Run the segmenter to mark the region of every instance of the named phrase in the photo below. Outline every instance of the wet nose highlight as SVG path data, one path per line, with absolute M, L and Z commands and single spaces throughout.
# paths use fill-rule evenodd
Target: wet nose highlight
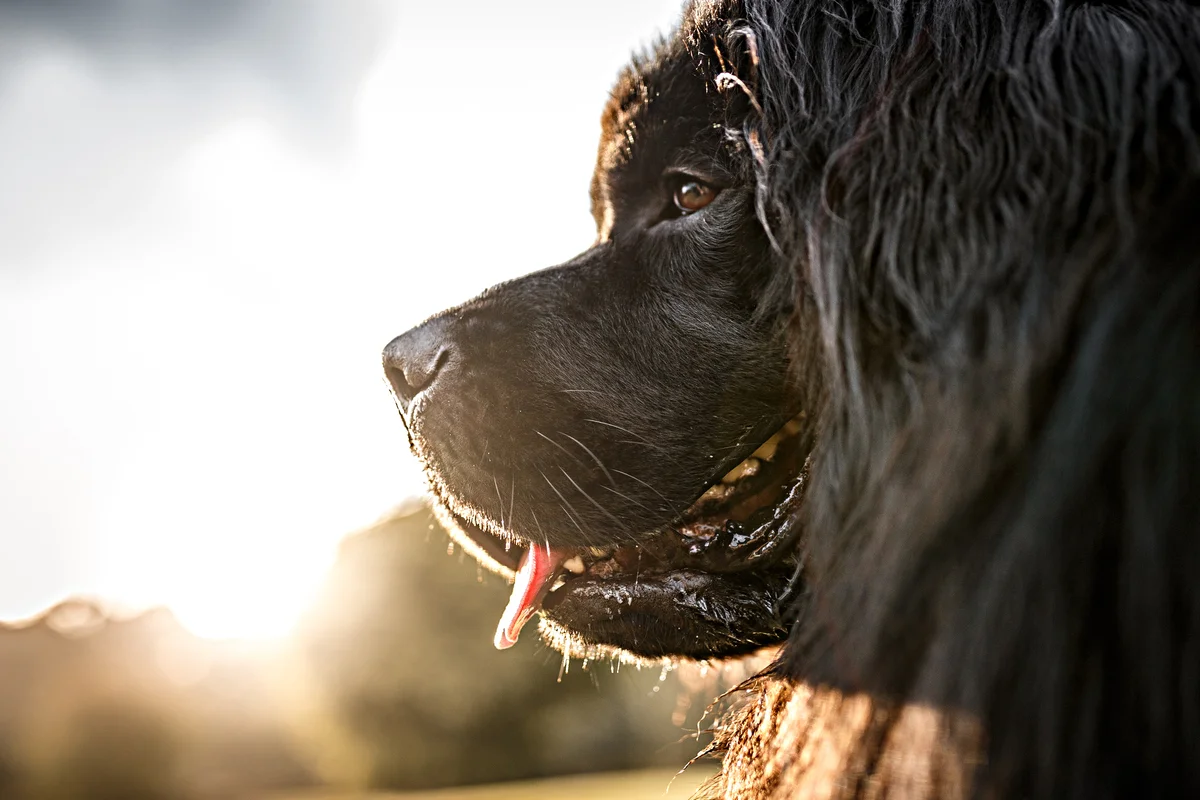
M 441 326 L 426 323 L 392 340 L 383 350 L 383 368 L 399 403 L 406 408 L 418 394 L 434 384 L 439 373 L 449 359 L 451 351 L 438 330 Z

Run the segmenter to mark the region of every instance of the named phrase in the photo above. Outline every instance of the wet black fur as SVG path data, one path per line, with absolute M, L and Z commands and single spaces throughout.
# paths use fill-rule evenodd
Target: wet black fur
M 749 2 L 743 14 L 757 49 L 757 129 L 766 149 L 759 172 L 768 223 L 801 287 L 818 304 L 828 398 L 807 506 L 807 602 L 778 665 L 740 715 L 729 720 L 716 749 L 731 747 L 723 789 L 733 796 L 950 796 L 1075 798 L 1200 796 L 1200 11 L 1182 2 Z M 823 745 L 837 757 L 803 765 Z
M 1079 798 L 1200 796 L 1200 11 L 1187 2 L 750 0 L 689 6 L 679 35 L 633 66 L 613 94 L 593 197 L 603 232 L 608 202 L 625 203 L 612 234 L 571 264 L 509 285 L 432 323 L 439 338 L 452 332 L 473 372 L 450 371 L 440 411 L 431 400 L 411 424 L 438 491 L 464 494 L 459 510 L 566 544 L 618 540 L 659 524 L 798 407 L 811 410 L 819 432 L 806 504 L 802 593 L 790 606 L 798 617 L 776 666 L 739 692 L 711 748 L 726 764 L 711 793 L 731 797 L 1018 797 Z M 728 185 L 719 212 L 680 221 L 691 228 L 652 229 L 651 187 L 678 152 Z M 631 131 L 621 109 L 661 96 L 670 99 Z M 601 502 L 586 500 L 614 468 L 633 475 Z M 621 164 L 624 133 L 631 153 L 658 152 Z M 558 433 L 575 435 L 593 455 L 579 451 Z M 627 429 L 592 430 L 591 418 Z M 558 497 L 571 477 L 580 493 Z

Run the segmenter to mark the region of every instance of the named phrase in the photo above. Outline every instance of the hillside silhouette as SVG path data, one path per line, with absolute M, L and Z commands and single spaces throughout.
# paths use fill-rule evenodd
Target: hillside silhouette
M 272 644 L 199 639 L 163 608 L 129 618 L 113 617 L 97 600 L 70 599 L 25 624 L 0 626 L 0 797 L 18 800 L 138 800 L 247 797 L 271 789 L 325 785 L 354 788 L 416 789 L 684 763 L 699 747 L 679 723 L 691 723 L 708 696 L 695 703 L 673 674 L 575 662 L 563 675 L 561 658 L 530 636 L 511 652 L 494 651 L 490 638 L 510 588 L 502 579 L 481 573 L 473 560 L 447 556 L 447 539 L 424 508 L 392 516 L 345 539 L 323 589 L 290 639 Z

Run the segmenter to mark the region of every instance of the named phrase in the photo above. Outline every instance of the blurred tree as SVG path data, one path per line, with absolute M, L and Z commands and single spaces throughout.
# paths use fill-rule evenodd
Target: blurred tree
M 110 697 L 74 709 L 31 758 L 28 782 L 31 796 L 37 800 L 177 800 L 186 796 L 178 771 L 181 750 L 178 733 L 163 711 L 132 698 Z
M 0 797 L 14 797 L 18 790 L 18 775 L 10 744 L 0 738 Z
M 663 764 L 680 765 L 697 749 L 694 742 L 679 744 L 682 731 L 670 721 L 676 693 L 659 690 L 659 670 L 611 672 L 609 664 L 593 665 L 586 673 L 577 661 L 559 683 L 560 657 L 539 643 L 532 624 L 516 649 L 501 653 L 492 647 L 492 635 L 510 590 L 504 580 L 482 572 L 471 558 L 447 558 L 448 540 L 426 510 L 392 517 L 345 540 L 320 598 L 297 635 L 298 661 L 303 671 L 297 690 L 308 697 L 305 725 L 312 748 L 324 756 L 323 774 L 340 782 L 378 787 L 431 787 Z
M 230 798 L 269 788 L 311 785 L 313 779 L 296 750 L 270 688 L 283 670 L 262 648 L 196 639 L 167 611 L 160 609 L 126 619 L 111 619 L 92 601 L 71 600 L 20 626 L 0 626 L 0 773 L 0 800 L 155 800 L 159 798 Z

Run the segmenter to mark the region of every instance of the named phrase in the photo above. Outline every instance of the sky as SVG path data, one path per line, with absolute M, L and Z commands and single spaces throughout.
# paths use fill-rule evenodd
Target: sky
M 97 596 L 126 611 L 166 604 L 196 633 L 219 638 L 283 635 L 316 590 L 341 538 L 419 493 L 422 485 L 379 368 L 382 345 L 422 319 L 499 281 L 562 261 L 590 245 L 594 235 L 587 194 L 603 101 L 628 53 L 674 25 L 680 0 L 614 0 L 601 4 L 522 0 L 433 3 L 375 0 L 0 0 L 0 619 L 23 619 L 69 595 Z

